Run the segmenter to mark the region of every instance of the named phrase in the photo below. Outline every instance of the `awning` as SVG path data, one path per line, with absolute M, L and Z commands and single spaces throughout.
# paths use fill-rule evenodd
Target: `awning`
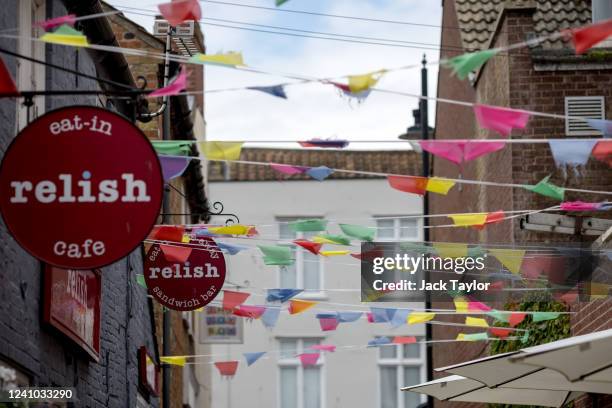
M 496 388 L 490 388 L 483 384 L 475 380 L 456 375 L 453 375 L 414 386 L 402 388 L 402 391 L 409 391 L 423 393 L 445 401 L 470 402 L 493 403 L 527 405 L 536 405 L 552 407 L 560 407 L 566 403 L 584 394 L 577 392 L 544 390 L 532 389 Z

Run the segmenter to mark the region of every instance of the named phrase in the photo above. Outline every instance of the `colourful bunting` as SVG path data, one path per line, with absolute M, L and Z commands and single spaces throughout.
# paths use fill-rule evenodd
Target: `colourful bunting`
M 303 292 L 303 289 L 292 289 L 285 288 L 281 289 L 268 289 L 267 293 L 266 302 L 279 302 L 283 303 Z
M 445 243 L 439 242 L 437 243 L 433 243 L 433 246 L 440 258 L 459 258 L 468 256 L 468 244 L 452 243 Z
M 335 352 L 336 350 L 336 346 L 334 345 L 325 345 L 319 344 L 321 345 L 314 345 L 310 347 L 310 349 L 320 351 Z
M 241 305 L 250 297 L 249 293 L 240 292 L 225 290 L 223 290 L 223 309 L 228 310 L 234 310 L 237 306 Z
M 274 86 L 261 86 L 249 87 L 246 89 L 253 90 L 254 90 L 266 93 L 273 96 L 284 99 L 288 99 L 283 85 L 276 85 Z
M 339 323 L 338 319 L 334 318 L 323 318 L 318 320 L 322 331 L 332 331 L 336 330 L 336 329 L 339 324 Z
M 136 276 L 136 280 L 137 284 L 146 289 L 148 289 L 147 284 L 146 286 L 146 281 L 143 274 L 137 274 Z
M 280 314 L 280 308 L 278 307 L 267 307 L 264 313 L 262 314 L 261 319 L 263 325 L 267 328 L 271 328 L 275 327 L 279 318 Z
M 334 256 L 341 256 L 350 254 L 350 251 L 348 250 L 334 250 L 336 251 L 328 250 L 323 250 L 325 251 L 320 251 L 320 255 L 327 257 Z
M 588 161 L 592 151 L 597 141 L 595 140 L 579 140 L 575 141 L 567 140 L 562 140 L 558 141 L 550 139 L 549 144 L 555 163 L 557 167 L 572 166 L 584 166 Z
M 360 75 L 354 75 L 348 76 L 349 83 L 348 86 L 351 93 L 357 94 L 366 91 L 370 90 L 378 81 L 382 75 L 386 71 L 380 70 L 382 71 L 378 71 Z
M 456 312 L 461 313 L 465 313 L 469 311 L 469 303 L 462 297 L 456 297 L 452 299 L 456 309 Z
M 389 322 L 396 310 L 397 309 L 390 309 L 374 307 L 370 307 L 371 312 L 373 319 L 373 323 L 378 323 Z
M 154 240 L 176 242 L 182 242 L 184 231 L 184 227 L 180 226 L 155 226 L 151 232 L 149 237 Z
M 492 317 L 496 320 L 500 322 L 508 323 L 510 315 L 506 312 L 502 312 L 497 310 L 492 310 L 488 312 L 487 311 L 487 315 Z
M 289 310 L 289 314 L 299 314 L 315 306 L 318 302 L 313 301 L 299 300 L 290 300 Z
M 453 181 L 447 179 L 435 177 L 430 177 L 427 184 L 426 189 L 427 191 L 443 195 L 447 195 L 450 190 L 456 183 Z
M 412 336 L 395 336 L 392 341 L 393 344 L 415 344 L 417 341 L 416 337 Z
M 550 175 L 543 179 L 537 184 L 535 186 L 531 185 L 522 186 L 526 189 L 544 196 L 552 198 L 560 201 L 564 200 L 565 189 L 549 183 Z
M 585 119 L 588 125 L 593 128 L 601 132 L 603 136 L 607 138 L 612 137 L 612 121 L 607 120 L 595 119 Z
M 239 362 L 237 361 L 227 361 L 225 362 L 215 362 L 214 364 L 217 368 L 218 369 L 220 374 L 223 376 L 233 377 L 236 373 Z
M 362 241 L 366 241 L 370 242 L 373 241 L 376 233 L 376 229 L 374 228 L 357 225 L 343 224 L 339 224 L 341 229 L 344 234 L 350 237 L 358 239 Z
M 509 136 L 513 129 L 524 129 L 526 126 L 529 119 L 529 115 L 527 112 L 505 108 L 486 105 L 474 105 L 474 111 L 480 127 L 496 131 L 503 136 Z
M 319 166 L 317 167 L 309 168 L 306 170 L 306 174 L 310 176 L 310 177 L 319 181 L 322 181 L 329 177 L 329 176 L 335 172 L 336 171 L 325 166 Z
M 343 312 L 338 312 L 337 319 L 342 323 L 352 322 L 356 321 L 360 319 L 363 313 L 361 312 L 356 312 L 347 311 Z
M 217 227 L 208 227 L 208 231 L 214 234 L 221 235 L 228 235 L 245 236 L 252 235 L 254 226 L 250 226 L 238 224 L 234 224 L 232 225 L 223 226 Z
M 59 27 L 52 33 L 46 33 L 40 37 L 40 40 L 49 43 L 77 47 L 85 47 L 90 46 L 87 37 L 81 32 L 73 28 L 68 25 L 64 24 Z
M 487 213 L 477 213 L 473 214 L 460 214 L 448 215 L 453 221 L 454 225 L 459 227 L 476 226 L 482 226 L 486 223 L 488 215 Z
M 259 319 L 263 315 L 266 310 L 266 308 L 262 306 L 240 305 L 233 310 L 232 314 L 250 319 Z
M 478 318 L 466 316 L 465 320 L 465 324 L 468 326 L 477 327 L 489 327 L 488 323 L 487 322 L 484 318 Z
M 507 338 L 510 333 L 512 333 L 512 329 L 508 328 L 504 328 L 492 327 L 487 331 L 493 336 L 498 338 L 503 339 Z
M 407 320 L 409 316 L 410 312 L 408 309 L 398 309 L 390 320 L 390 324 L 392 328 L 397 328 L 407 324 Z
M 309 219 L 303 220 L 293 221 L 289 222 L 289 228 L 294 232 L 315 232 L 324 231 L 327 227 L 327 221 L 323 219 Z
M 188 166 L 192 158 L 186 157 L 176 157 L 158 156 L 161 164 L 163 177 L 165 182 L 167 182 L 177 177 L 180 177 L 184 173 Z
M 250 366 L 260 359 L 262 356 L 266 354 L 266 352 L 253 352 L 249 353 L 243 353 L 244 356 L 247 363 L 247 366 Z
M 465 334 L 463 333 L 458 334 L 456 340 L 461 341 L 478 341 L 489 340 L 487 331 L 482 333 Z
M 570 30 L 575 48 L 576 54 L 582 54 L 595 45 L 605 40 L 612 35 L 612 19 L 611 19 L 582 27 L 576 29 Z
M 264 256 L 263 260 L 266 265 L 287 266 L 291 265 L 296 261 L 293 257 L 293 252 L 290 247 L 282 246 L 268 246 L 258 245 L 259 250 L 260 249 Z
M 516 312 L 512 312 L 508 318 L 508 323 L 511 327 L 515 327 L 519 325 L 525 318 L 527 314 L 526 313 Z
M 612 141 L 599 141 L 595 146 L 592 152 L 594 158 L 605 163 L 612 168 Z
M 349 85 L 339 83 L 331 81 L 327 81 L 326 83 L 329 83 L 342 92 L 343 95 L 354 98 L 360 102 L 364 101 L 371 93 L 371 89 L 368 89 L 361 92 L 356 93 L 352 92 Z
M 158 5 L 159 10 L 164 19 L 168 21 L 171 26 L 175 27 L 186 21 L 192 20 L 198 22 L 201 18 L 201 8 L 198 0 L 174 0 L 168 3 L 163 3 Z
M 245 66 L 242 54 L 239 52 L 229 52 L 224 54 L 220 54 L 208 55 L 200 53 L 196 54 L 190 58 L 189 62 L 194 63 L 225 66 L 234 67 L 241 66 Z
M 414 324 L 423 323 L 424 323 L 431 320 L 435 318 L 435 313 L 429 312 L 412 312 L 408 317 L 407 323 L 410 325 Z
M 185 365 L 186 361 L 186 357 L 184 356 L 163 356 L 161 357 L 160 358 L 160 362 L 163 363 L 170 365 L 174 365 L 182 367 Z
M 489 249 L 489 253 L 492 255 L 513 274 L 519 274 L 522 262 L 526 252 L 525 250 L 503 249 Z
M 496 54 L 499 51 L 494 49 L 485 50 L 476 52 L 463 54 L 450 59 L 444 62 L 447 66 L 451 67 L 455 75 L 462 80 L 466 79 L 471 72 L 476 70 Z
M 6 66 L 3 59 L 0 57 L 0 94 L 13 94 L 18 95 L 19 93 L 13 78 Z
M 499 211 L 492 212 L 487 214 L 486 219 L 484 225 L 472 225 L 472 228 L 479 230 L 483 230 L 486 225 L 502 222 L 505 218 L 505 214 L 503 211 L 499 210 Z
M 275 0 L 275 5 L 278 7 L 289 1 L 290 0 Z
M 235 255 L 240 252 L 244 250 L 248 249 L 248 247 L 241 245 L 224 243 L 222 242 L 217 242 L 218 247 L 224 252 L 225 252 L 231 255 Z
M 311 253 L 317 255 L 318 255 L 320 250 L 322 246 L 322 244 L 313 242 L 307 240 L 301 239 L 297 239 L 292 242 L 307 250 Z
M 186 89 L 187 85 L 187 70 L 183 68 L 177 76 L 166 86 L 162 88 L 156 90 L 147 95 L 148 98 L 179 95 L 178 94 L 182 91 Z
M 284 164 L 270 163 L 270 167 L 274 170 L 282 174 L 291 176 L 294 175 L 301 174 L 305 173 L 308 169 L 308 167 L 301 166 L 297 166 Z
M 479 311 L 488 312 L 492 310 L 492 308 L 483 303 L 479 301 L 468 300 L 468 310 L 471 311 Z
M 350 245 L 350 240 L 346 237 L 340 235 L 322 234 L 311 238 L 315 243 L 328 244 L 343 245 L 347 246 Z
M 209 160 L 217 160 L 222 161 L 227 160 L 231 161 L 240 159 L 243 142 L 230 142 L 210 141 L 198 143 L 201 153 Z
M 428 179 L 424 177 L 401 176 L 397 176 L 389 175 L 387 178 L 390 185 L 393 188 L 400 191 L 421 195 L 425 194 L 427 190 Z
M 462 165 L 463 162 L 470 161 L 487 154 L 501 150 L 505 147 L 505 142 L 486 142 L 461 140 L 451 141 L 441 141 L 433 140 L 431 141 L 419 141 L 421 148 L 435 155 L 446 159 L 458 165 Z
M 364 252 L 360 253 L 351 254 L 351 256 L 357 259 L 359 259 L 363 261 L 369 261 L 377 257 L 380 257 L 384 255 L 384 251 L 382 248 L 378 247 L 374 247 L 371 249 L 369 249 Z
M 152 144 L 157 153 L 162 155 L 181 156 L 186 156 L 190 155 L 191 151 L 192 142 L 188 141 L 152 141 Z
M 316 365 L 320 355 L 320 353 L 303 353 L 298 355 L 299 358 L 301 362 L 302 366 L 306 367 Z
M 560 312 L 536 312 L 532 314 L 532 318 L 533 322 L 539 322 L 551 320 L 556 319 L 560 316 Z
M 181 264 L 185 263 L 188 259 L 192 252 L 192 248 L 186 246 L 168 245 L 160 244 L 160 248 L 163 254 L 165 259 L 170 262 L 176 262 Z
M 312 139 L 307 141 L 301 141 L 297 142 L 303 147 L 310 148 L 316 147 L 321 148 L 337 148 L 339 149 L 347 147 L 349 144 L 348 140 L 324 139 Z
M 378 337 L 374 339 L 369 341 L 367 347 L 375 347 L 387 345 L 392 344 L 391 339 L 387 338 L 389 337 Z
M 61 16 L 38 22 L 34 25 L 41 27 L 46 31 L 48 31 L 53 28 L 58 27 L 63 25 L 74 26 L 77 16 L 72 14 Z
M 560 204 L 560 209 L 566 211 L 596 211 L 600 209 L 602 203 L 590 203 L 579 201 L 572 202 L 564 202 Z

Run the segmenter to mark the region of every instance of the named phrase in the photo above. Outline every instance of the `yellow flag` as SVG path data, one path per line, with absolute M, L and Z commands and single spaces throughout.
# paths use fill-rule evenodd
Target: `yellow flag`
M 190 60 L 190 62 L 195 63 L 232 66 L 245 66 L 243 59 L 242 53 L 238 52 L 227 52 L 229 53 L 208 55 L 199 53 L 194 55 Z
M 182 237 L 181 242 L 184 243 L 190 243 L 191 239 L 189 235 L 185 234 Z
M 239 160 L 243 143 L 244 142 L 219 142 L 212 141 L 208 142 L 199 142 L 200 149 L 202 153 L 207 159 L 212 160 Z
M 488 323 L 487 322 L 484 318 L 476 318 L 467 316 L 465 320 L 465 324 L 469 326 L 480 327 L 489 327 Z
M 186 361 L 186 357 L 184 356 L 162 356 L 161 358 L 160 356 L 160 361 L 167 364 L 181 366 L 181 367 L 185 365 Z
M 252 227 L 244 225 L 237 224 L 235 225 L 224 226 L 218 227 L 209 227 L 208 230 L 214 234 L 225 235 L 247 235 Z
M 590 282 L 588 285 L 589 290 L 590 300 L 604 299 L 608 296 L 609 288 L 610 290 L 610 285 L 603 283 Z
M 459 333 L 456 338 L 456 340 L 460 341 L 464 341 L 465 339 L 465 334 L 463 333 Z
M 377 71 L 369 73 L 366 74 L 349 76 L 349 88 L 352 93 L 357 93 L 365 91 L 376 85 L 381 76 L 384 71 Z
M 325 244 L 337 244 L 337 242 L 321 236 L 316 236 L 311 239 L 311 240 L 316 243 Z
M 468 257 L 468 244 L 450 243 L 433 243 L 433 246 L 438 254 L 442 258 L 451 258 Z
M 452 181 L 446 179 L 434 177 L 429 178 L 426 186 L 426 190 L 430 192 L 436 193 L 438 194 L 447 195 L 449 191 L 456 183 Z
M 423 323 L 431 320 L 435 317 L 435 313 L 427 312 L 414 312 L 409 314 L 407 321 L 408 325 L 413 324 Z
M 289 312 L 291 314 L 298 314 L 303 312 L 311 308 L 317 304 L 318 302 L 302 300 L 292 300 L 290 301 Z
M 488 213 L 479 213 L 477 214 L 462 214 L 448 215 L 453 221 L 456 226 L 475 226 L 484 225 L 486 221 Z
M 504 266 L 514 274 L 519 274 L 522 262 L 525 255 L 526 250 L 500 249 L 489 249 L 489 253 L 499 260 Z
M 464 299 L 466 298 L 461 297 L 457 297 L 453 299 L 456 308 L 456 312 L 463 313 L 468 312 L 469 308 L 469 302 Z
M 331 251 L 320 251 L 320 254 L 324 256 L 340 256 L 349 254 L 351 252 L 348 250 L 341 250 L 333 251 L 329 250 Z
M 87 47 L 89 44 L 86 35 L 68 35 L 52 33 L 46 33 L 40 37 L 40 40 L 49 43 L 71 46 L 78 47 Z

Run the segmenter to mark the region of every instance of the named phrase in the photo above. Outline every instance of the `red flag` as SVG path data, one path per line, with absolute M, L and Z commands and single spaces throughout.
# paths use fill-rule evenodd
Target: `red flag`
M 178 226 L 155 226 L 150 234 L 151 239 L 163 241 L 182 242 L 184 231 L 184 227 Z
M 19 93 L 16 86 L 14 81 L 4 62 L 4 60 L 0 58 L 0 94 L 14 94 L 18 95 Z
M 339 323 L 338 319 L 334 318 L 320 318 L 319 321 L 322 331 L 331 331 L 336 330 L 336 329 L 339 324 Z
M 576 54 L 581 54 L 585 52 L 593 46 L 606 39 L 612 35 L 612 18 L 601 22 L 576 29 L 571 30 L 572 38 L 575 48 Z
M 525 318 L 526 317 L 526 313 L 522 313 L 514 312 L 509 316 L 509 324 L 511 327 L 515 327 L 521 323 Z
M 319 252 L 322 246 L 322 244 L 313 242 L 303 239 L 298 239 L 293 241 L 296 244 L 304 248 L 310 252 L 316 255 L 320 253 Z
M 484 229 L 486 225 L 500 222 L 504 220 L 505 216 L 504 212 L 502 210 L 489 213 L 487 214 L 485 222 L 483 225 L 475 225 L 471 227 L 474 228 L 478 230 L 480 230 Z
M 165 19 L 174 27 L 188 20 L 192 20 L 199 21 L 201 18 L 201 9 L 198 0 L 173 0 L 172 2 L 160 4 L 158 6 L 160 12 Z
M 509 328 L 500 328 L 491 327 L 489 330 L 490 334 L 496 337 L 503 339 L 505 339 L 513 330 Z
M 241 305 L 233 311 L 234 315 L 251 319 L 256 319 L 260 318 L 263 314 L 265 312 L 266 308 L 262 306 L 255 306 Z
M 592 152 L 593 157 L 600 161 L 608 164 L 608 166 L 612 167 L 612 141 L 599 141 L 595 146 Z
M 398 176 L 390 175 L 387 177 L 389 183 L 391 187 L 400 191 L 416 194 L 423 195 L 425 194 L 428 181 L 428 179 L 424 177 L 402 176 Z
M 216 362 L 214 363 L 217 368 L 222 376 L 234 376 L 237 370 L 237 369 L 239 362 L 237 361 L 228 361 L 224 362 Z
M 383 248 L 379 247 L 373 247 L 373 248 L 361 253 L 350 254 L 353 258 L 359 259 L 363 261 L 369 261 L 375 258 L 384 256 L 384 252 Z
M 172 245 L 167 245 L 161 244 L 160 247 L 164 255 L 165 259 L 171 262 L 177 262 L 181 264 L 185 263 L 191 254 L 193 248 L 189 247 Z
M 397 344 L 412 344 L 416 343 L 416 337 L 412 336 L 395 336 L 392 341 L 392 343 Z
M 239 292 L 224 290 L 223 303 L 223 309 L 228 310 L 232 310 L 246 301 L 246 299 L 251 295 L 248 293 Z

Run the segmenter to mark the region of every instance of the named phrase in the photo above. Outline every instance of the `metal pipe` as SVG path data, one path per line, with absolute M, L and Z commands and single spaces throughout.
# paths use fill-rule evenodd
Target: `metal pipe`
M 165 52 L 164 75 L 164 87 L 169 84 L 170 66 L 170 61 L 171 41 L 172 35 L 174 28 L 170 27 L 166 36 Z M 140 117 L 144 118 L 149 120 L 158 116 L 166 112 L 169 105 L 169 96 L 164 96 L 162 99 L 162 103 L 159 109 L 154 112 L 141 114 Z M 165 127 L 166 119 L 164 116 L 164 127 Z M 166 133 L 166 129 L 164 128 L 164 134 Z

